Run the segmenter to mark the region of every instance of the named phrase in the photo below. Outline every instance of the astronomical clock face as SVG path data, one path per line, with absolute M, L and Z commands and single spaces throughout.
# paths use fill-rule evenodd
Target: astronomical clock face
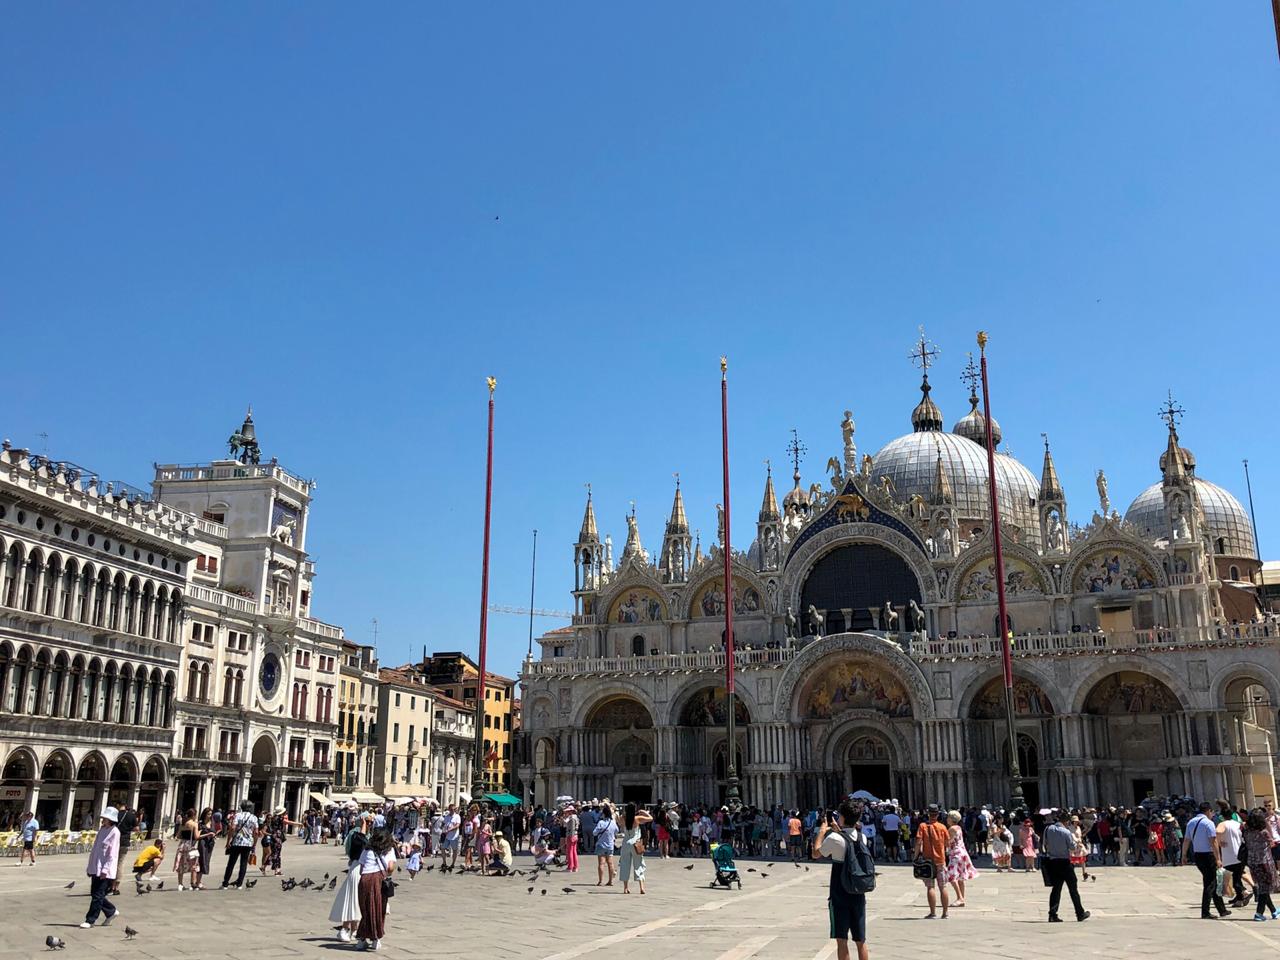
M 259 678 L 261 691 L 265 699 L 271 699 L 278 688 L 280 680 L 280 661 L 276 654 L 269 652 L 264 657 L 261 665 Z

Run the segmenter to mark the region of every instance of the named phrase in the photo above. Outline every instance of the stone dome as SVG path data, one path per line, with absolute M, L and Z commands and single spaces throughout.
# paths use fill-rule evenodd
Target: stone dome
M 1192 480 L 1211 537 L 1216 545 L 1218 540 L 1222 541 L 1222 553 L 1229 556 L 1258 558 L 1249 515 L 1241 503 L 1229 492 L 1215 484 L 1197 477 Z M 1125 513 L 1125 520 L 1135 526 L 1143 536 L 1153 540 L 1168 538 L 1169 532 L 1165 509 L 1162 483 L 1155 483 L 1142 492 L 1130 505 Z
M 931 501 L 935 493 L 936 464 L 940 453 L 952 492 L 957 517 L 962 520 L 989 520 L 986 453 L 983 447 L 965 437 L 936 430 L 922 430 L 892 440 L 873 456 L 872 483 L 878 486 L 886 476 L 892 480 L 897 500 L 904 501 L 916 493 Z M 1035 548 L 1041 544 L 1036 505 L 1039 483 L 1026 467 L 1008 455 L 996 454 L 996 471 L 1002 522 L 1023 528 L 1025 542 Z
M 977 407 L 976 398 L 972 398 L 972 407 L 968 414 L 955 423 L 952 429 L 954 434 L 964 437 L 985 448 L 986 440 L 986 421 L 984 415 Z M 993 444 L 998 447 L 1002 439 L 1002 432 L 998 421 L 993 417 L 991 423 Z

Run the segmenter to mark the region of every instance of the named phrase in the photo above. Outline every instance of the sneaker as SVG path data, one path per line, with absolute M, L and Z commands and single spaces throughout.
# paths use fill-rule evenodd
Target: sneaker
M 381 949 L 381 939 L 374 939 L 371 944 L 370 950 L 377 951 Z
M 177 885 L 177 889 L 180 893 L 184 890 L 184 886 L 180 883 Z
M 364 939 L 360 939 L 357 944 L 357 949 L 363 951 L 368 950 L 369 946 L 369 942 Z
M 114 920 L 120 916 L 120 911 L 118 910 L 113 914 L 104 918 L 101 925 L 105 927 L 111 924 L 113 920 Z
M 1077 917 L 1077 921 L 1080 922 L 1086 921 L 1091 915 L 1090 911 L 1085 911 Z
M 352 932 L 347 927 L 341 927 L 338 932 L 338 939 L 342 942 L 351 942 L 353 938 Z
M 1219 912 L 1219 917 L 1225 917 L 1231 915 L 1232 911 L 1229 909 L 1225 909 Z
M 1265 922 L 1268 918 L 1262 913 L 1255 913 L 1252 919 L 1256 922 Z
M 1055 915 L 1050 915 L 1047 922 L 1054 923 L 1059 923 L 1063 922 L 1059 916 Z
M 1271 920 L 1280 920 L 1280 911 L 1272 910 L 1271 913 Z
M 79 923 L 79 928 L 84 929 L 91 929 L 93 926 L 93 924 L 87 921 Z

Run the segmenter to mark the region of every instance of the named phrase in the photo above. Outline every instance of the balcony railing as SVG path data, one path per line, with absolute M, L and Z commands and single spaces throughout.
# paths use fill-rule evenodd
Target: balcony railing
M 233 751 L 220 751 L 218 755 L 218 760 L 225 762 L 240 762 L 242 758 L 241 752 L 237 750 Z
M 221 590 L 208 587 L 194 582 L 188 585 L 188 596 L 201 601 L 239 612 L 254 614 L 257 609 L 256 601 Z
M 183 759 L 208 759 L 208 750 L 204 747 L 191 746 L 183 745 L 180 750 L 180 757 Z
M 156 468 L 156 481 L 187 481 L 255 478 L 273 478 L 309 497 L 311 484 L 288 473 L 278 464 L 244 464 L 234 461 L 224 461 L 219 463 L 190 465 L 163 465 Z
M 556 658 L 526 663 L 526 673 L 533 676 L 548 675 L 573 675 L 589 673 L 650 673 L 671 670 L 723 670 L 726 664 L 726 652 L 716 651 L 594 658 L 580 658 L 572 659 Z M 771 649 L 740 649 L 735 651 L 735 664 L 736 668 L 787 663 L 794 657 L 797 647 L 785 646 Z

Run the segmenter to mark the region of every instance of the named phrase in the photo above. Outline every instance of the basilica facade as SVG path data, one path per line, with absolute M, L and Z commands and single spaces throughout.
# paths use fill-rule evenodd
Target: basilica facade
M 797 455 L 792 486 L 780 504 L 768 475 L 750 549 L 731 552 L 737 685 L 735 744 L 725 739 L 724 553 L 694 545 L 678 484 L 656 561 L 643 547 L 633 509 L 619 562 L 607 537 L 602 543 L 590 494 L 574 552 L 574 623 L 540 637 L 541 656 L 522 667 L 525 760 L 520 773 L 538 803 L 563 795 L 631 800 L 717 801 L 725 794 L 728 751 L 734 749 L 745 802 L 804 806 L 860 789 L 907 804 L 1003 801 L 1014 750 L 1031 804 L 1133 803 L 1152 793 L 1228 798 L 1243 803 L 1275 794 L 1269 754 L 1275 749 L 1280 680 L 1275 624 L 1260 616 L 1254 583 L 1260 564 L 1249 516 L 1232 494 L 1199 476 L 1194 455 L 1179 442 L 1177 406 L 1168 403 L 1163 449 L 1152 431 L 1153 483 L 1122 513 L 1112 508 L 1105 475 L 1097 475 L 1098 504 L 1084 523 L 1073 523 L 1047 440 L 1038 476 L 1000 449 L 1000 425 L 986 423 L 971 389 L 970 411 L 948 430 L 931 392 L 927 368 L 909 432 L 859 460 L 851 414 L 844 413 L 842 452 L 827 462 L 828 483 L 803 486 Z M 988 432 L 994 455 L 1014 663 L 1015 737 L 1006 731 L 988 486 Z

